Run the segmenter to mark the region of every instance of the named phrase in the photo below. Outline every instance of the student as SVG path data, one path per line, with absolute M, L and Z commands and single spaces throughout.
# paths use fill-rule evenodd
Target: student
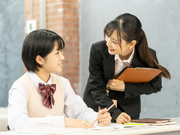
M 110 111 L 112 117 L 112 121 L 116 121 L 118 123 L 123 123 L 128 122 L 132 119 L 139 119 L 140 115 L 141 104 L 140 97 L 143 93 L 147 95 L 152 93 L 156 93 L 160 91 L 162 87 L 161 80 L 161 76 L 165 77 L 170 79 L 170 74 L 167 69 L 162 66 L 158 64 L 158 61 L 156 57 L 156 52 L 152 49 L 147 47 L 148 45 L 145 34 L 142 28 L 140 20 L 136 16 L 126 13 L 121 15 L 120 15 L 106 25 L 104 29 L 104 36 L 105 40 L 94 43 L 91 47 L 89 65 L 89 76 L 85 90 L 84 95 L 84 100 L 87 105 L 92 108 L 96 111 L 98 111 L 98 105 L 101 109 L 106 108 L 112 104 L 114 99 L 117 103 L 117 108 L 114 106 Z M 159 68 L 162 72 L 162 74 L 157 76 L 151 81 L 147 83 L 127 83 L 121 80 L 114 79 L 124 68 L 129 66 L 134 67 L 142 67 Z
M 28 71 L 24 75 L 14 82 L 9 92 L 8 119 L 8 123 L 11 130 L 24 129 L 22 128 L 44 127 L 60 127 L 83 128 L 93 128 L 95 125 L 91 124 L 94 120 L 98 118 L 99 124 L 101 126 L 107 126 L 111 123 L 111 118 L 109 113 L 104 113 L 108 110 L 106 108 L 98 113 L 93 111 L 91 108 L 87 108 L 86 104 L 83 101 L 79 96 L 75 94 L 68 80 L 63 77 L 52 74 L 52 72 L 60 72 L 62 69 L 64 58 L 62 51 L 65 46 L 63 39 L 58 35 L 50 30 L 46 30 L 40 29 L 41 30 L 36 30 L 27 35 L 24 41 L 22 49 L 22 59 L 27 70 Z M 64 113 L 67 117 L 64 117 L 63 114 Z

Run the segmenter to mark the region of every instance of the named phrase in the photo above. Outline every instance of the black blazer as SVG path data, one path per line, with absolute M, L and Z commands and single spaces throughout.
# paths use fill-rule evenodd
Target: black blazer
M 140 99 L 140 95 L 145 94 L 149 95 L 147 94 L 155 93 L 161 90 L 162 86 L 161 85 L 161 77 L 159 76 L 156 77 L 151 81 L 147 83 L 125 83 L 125 91 L 123 92 L 119 92 L 110 90 L 109 95 L 110 96 L 107 96 L 106 89 L 106 85 L 109 79 L 113 79 L 114 78 L 115 66 L 114 55 L 110 55 L 108 52 L 108 49 L 104 41 L 99 41 L 101 42 L 94 43 L 91 47 L 89 65 L 89 72 L 90 72 L 83 98 L 88 107 L 92 108 L 96 111 L 98 111 L 98 104 L 103 110 L 103 108 L 107 108 L 113 104 L 112 99 L 116 99 L 118 103 L 117 109 L 115 106 L 109 111 L 112 117 L 112 121 L 116 121 L 115 120 L 121 112 L 125 112 L 132 117 L 130 118 L 133 119 L 138 119 L 140 114 L 141 104 Z M 149 67 L 147 63 L 140 58 L 137 47 L 135 50 L 134 55 L 131 66 L 136 67 Z M 156 61 L 158 62 L 156 57 L 156 53 L 153 49 L 149 49 L 151 54 Z

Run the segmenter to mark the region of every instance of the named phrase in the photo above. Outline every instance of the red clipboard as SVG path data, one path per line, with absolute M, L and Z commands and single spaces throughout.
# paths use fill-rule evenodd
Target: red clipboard
M 134 83 L 138 83 L 149 82 L 153 79 L 158 75 L 162 72 L 161 71 L 160 69 L 152 68 L 146 68 L 140 67 L 134 68 L 130 67 L 126 67 L 120 74 L 116 79 L 121 80 L 125 81 L 123 82 Z

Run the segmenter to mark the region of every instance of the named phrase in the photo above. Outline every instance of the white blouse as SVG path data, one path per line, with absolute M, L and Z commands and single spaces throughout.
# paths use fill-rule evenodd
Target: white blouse
M 39 118 L 29 118 L 27 113 L 27 93 L 25 87 L 22 83 L 18 82 L 10 89 L 9 94 L 8 116 L 8 124 L 11 130 L 22 129 L 22 128 L 47 127 L 64 127 L 64 116 L 51 116 L 49 115 L 45 117 Z M 67 117 L 77 119 L 85 119 L 89 121 L 91 124 L 96 118 L 97 120 L 97 112 L 95 112 L 90 108 L 88 108 L 80 96 L 76 95 L 73 90 L 70 84 L 69 80 L 63 77 L 60 77 L 65 86 L 64 103 L 64 113 Z M 29 72 L 28 73 L 36 86 L 38 89 L 38 83 L 51 84 L 51 76 L 47 83 L 43 82 L 36 74 L 37 73 Z
M 114 58 L 115 62 L 117 63 L 117 67 L 115 68 L 117 68 L 117 72 L 114 74 L 116 75 L 120 73 L 125 67 L 129 66 L 132 61 L 134 55 L 135 47 L 134 47 L 132 52 L 130 56 L 127 60 L 121 60 L 119 56 L 119 54 L 116 54 Z

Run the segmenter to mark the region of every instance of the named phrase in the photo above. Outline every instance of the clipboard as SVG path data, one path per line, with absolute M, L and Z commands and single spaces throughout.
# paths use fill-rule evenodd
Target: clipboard
M 138 83 L 149 82 L 153 79 L 162 72 L 161 71 L 161 70 L 156 68 L 152 68 L 140 67 L 134 67 L 136 68 L 131 67 L 127 67 L 125 68 L 123 69 L 125 70 L 122 70 L 116 79 L 121 80 L 125 81 L 123 82 L 134 83 Z

